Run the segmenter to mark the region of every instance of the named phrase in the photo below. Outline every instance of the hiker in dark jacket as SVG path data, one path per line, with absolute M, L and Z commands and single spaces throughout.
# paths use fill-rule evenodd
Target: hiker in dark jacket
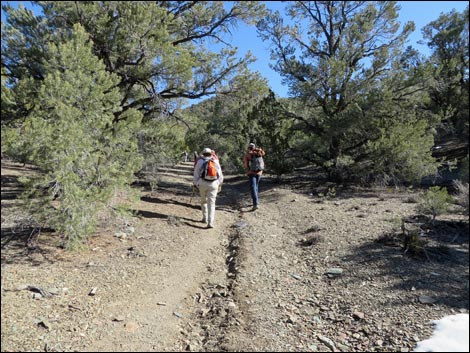
M 246 169 L 250 184 L 251 195 L 253 203 L 253 210 L 258 209 L 259 201 L 259 193 L 258 195 L 259 184 L 263 170 L 254 170 L 251 166 L 253 157 L 262 157 L 266 155 L 263 149 L 259 147 L 256 147 L 254 143 L 250 143 L 246 152 L 244 156 L 243 164 L 245 169 Z

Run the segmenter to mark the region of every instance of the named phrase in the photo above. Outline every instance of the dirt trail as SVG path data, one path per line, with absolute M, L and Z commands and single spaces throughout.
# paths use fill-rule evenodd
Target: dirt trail
M 217 200 L 215 229 L 203 229 L 198 195 L 191 197 L 192 162 L 160 171 L 159 188 L 153 191 L 143 190 L 140 200 L 133 205 L 137 215 L 129 224 L 112 222 L 90 239 L 89 248 L 73 254 L 58 249 L 52 236 L 41 235 L 38 247 L 29 249 L 24 246 L 29 230 L 15 233 L 11 215 L 17 213 L 15 197 L 3 198 L 15 186 L 15 168 L 2 168 L 2 351 L 330 351 L 411 351 L 418 341 L 428 337 L 433 330 L 430 321 L 455 312 L 468 312 L 468 219 L 456 211 L 440 220 L 443 230 L 450 223 L 456 232 L 432 238 L 429 233 L 429 241 L 446 247 L 446 253 L 427 262 L 404 255 L 392 237 L 383 243 L 383 235 L 393 234 L 394 220 L 415 215 L 415 204 L 408 201 L 416 195 L 414 191 L 372 190 L 341 194 L 331 200 L 319 196 L 309 183 L 276 184 L 268 175 L 261 179 L 261 207 L 252 213 L 247 181 L 244 176 L 227 176 L 222 191 Z M 36 285 L 56 293 L 52 296 L 33 299 L 34 293 L 16 288 L 26 285 Z M 338 275 L 326 274 L 333 268 L 342 272 Z M 420 297 L 431 298 L 429 303 L 420 302 Z M 90 296 L 90 289 L 97 287 L 96 293 Z
M 147 259 L 140 269 L 134 272 L 131 288 L 125 293 L 117 293 L 103 310 L 112 316 L 128 313 L 124 327 L 114 325 L 112 330 L 102 335 L 99 340 L 86 347 L 89 351 L 158 351 L 179 350 L 176 343 L 181 331 L 180 324 L 191 316 L 192 296 L 203 282 L 225 282 L 225 243 L 236 216 L 227 197 L 219 197 L 216 218 L 216 229 L 206 229 L 200 221 L 202 217 L 199 206 L 199 195 L 186 196 L 191 184 L 192 163 L 188 162 L 170 169 L 165 169 L 161 174 L 161 185 L 170 185 L 176 195 L 158 190 L 145 197 L 138 214 L 142 215 L 144 221 L 140 226 L 148 229 L 148 233 L 161 239 L 157 242 L 151 241 L 139 246 L 144 247 Z M 162 227 L 162 221 L 171 224 L 168 230 L 166 224 Z M 162 244 L 166 241 L 171 244 Z
M 140 202 L 135 205 L 137 217 L 130 222 L 135 231 L 124 238 L 113 237 L 112 226 L 91 239 L 89 249 L 72 254 L 43 245 L 43 250 L 29 251 L 22 247 L 16 233 L 12 234 L 6 222 L 2 227 L 2 350 L 29 350 L 33 349 L 64 350 L 76 349 L 90 351 L 158 351 L 179 350 L 180 325 L 190 317 L 194 293 L 202 283 L 225 283 L 227 240 L 238 213 L 233 204 L 231 187 L 227 184 L 217 203 L 216 225 L 215 229 L 206 229 L 200 221 L 201 215 L 198 195 L 191 195 L 192 162 L 161 170 L 159 189 L 153 192 L 144 192 Z M 65 292 L 57 297 L 31 300 L 32 292 L 11 290 L 24 285 L 33 285 L 44 287 L 54 287 Z M 14 181 L 16 172 L 10 173 L 6 167 L 2 173 L 2 180 Z M 15 301 L 26 306 L 18 312 L 9 312 Z M 5 206 L 14 210 L 14 197 L 5 200 Z M 49 327 L 45 331 L 39 323 L 44 319 Z M 87 295 L 95 286 L 98 290 L 94 296 Z M 26 332 L 28 327 L 33 328 L 32 332 Z M 127 228 L 123 222 L 120 228 Z M 17 328 L 24 326 L 19 333 Z

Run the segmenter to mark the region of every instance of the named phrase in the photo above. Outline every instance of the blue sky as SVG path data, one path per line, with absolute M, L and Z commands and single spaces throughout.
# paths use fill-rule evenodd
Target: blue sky
M 461 12 L 465 9 L 468 3 L 467 1 L 397 1 L 401 9 L 399 12 L 399 19 L 402 24 L 412 20 L 415 24 L 416 30 L 409 38 L 408 45 L 411 45 L 426 55 L 430 54 L 427 46 L 416 43 L 423 39 L 421 33 L 421 29 L 430 22 L 437 19 L 441 13 L 447 13 L 454 9 Z M 256 29 L 251 26 L 241 25 L 234 30 L 230 41 L 232 45 L 238 47 L 240 56 L 243 56 L 250 50 L 257 59 L 257 61 L 249 66 L 252 71 L 259 71 L 263 77 L 267 78 L 271 88 L 275 93 L 281 97 L 288 97 L 287 88 L 281 84 L 281 77 L 269 67 L 270 60 L 269 43 L 263 41 L 257 37 Z M 266 1 L 268 8 L 281 10 L 285 6 L 283 3 L 275 1 Z M 22 2 L 26 7 L 31 8 L 30 1 L 5 1 L 13 5 L 17 5 Z M 3 11 L 2 13 L 2 21 L 4 20 Z
M 415 31 L 409 36 L 409 40 L 407 44 L 412 46 L 427 56 L 429 55 L 429 51 L 426 45 L 420 45 L 416 43 L 422 39 L 421 29 L 432 21 L 436 20 L 441 13 L 447 13 L 454 9 L 461 13 L 468 6 L 468 1 L 397 1 L 401 9 L 399 12 L 399 21 L 403 24 L 410 21 L 415 23 Z M 232 45 L 239 47 L 240 54 L 246 54 L 250 49 L 254 56 L 258 59 L 256 63 L 250 65 L 251 70 L 260 72 L 263 76 L 267 78 L 272 90 L 281 97 L 288 97 L 288 88 L 281 85 L 281 78 L 278 73 L 269 68 L 270 59 L 269 44 L 256 37 L 256 30 L 252 27 L 244 26 L 240 26 L 233 36 Z M 285 4 L 273 1 L 266 1 L 267 6 L 272 9 L 282 9 Z

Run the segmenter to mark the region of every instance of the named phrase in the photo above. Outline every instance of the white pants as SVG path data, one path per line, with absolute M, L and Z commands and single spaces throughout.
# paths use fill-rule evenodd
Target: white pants
M 201 207 L 203 218 L 207 222 L 210 227 L 214 225 L 215 212 L 216 200 L 219 182 L 217 180 L 212 182 L 207 181 L 203 180 L 200 180 L 199 185 L 200 194 L 201 198 Z

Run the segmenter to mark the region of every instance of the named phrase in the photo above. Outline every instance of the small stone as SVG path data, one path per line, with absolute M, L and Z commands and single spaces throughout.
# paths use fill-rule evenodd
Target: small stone
M 329 348 L 333 351 L 336 351 L 336 348 L 334 343 L 328 338 L 324 336 L 318 336 L 317 338 Z
M 364 313 L 357 311 L 356 310 L 353 314 L 353 318 L 357 320 L 361 320 L 364 319 L 365 315 Z
M 343 274 L 343 269 L 341 268 L 329 268 L 325 273 L 328 275 L 339 276 Z
M 431 297 L 427 296 L 420 296 L 418 299 L 420 303 L 425 304 L 432 304 L 436 302 L 437 300 Z

